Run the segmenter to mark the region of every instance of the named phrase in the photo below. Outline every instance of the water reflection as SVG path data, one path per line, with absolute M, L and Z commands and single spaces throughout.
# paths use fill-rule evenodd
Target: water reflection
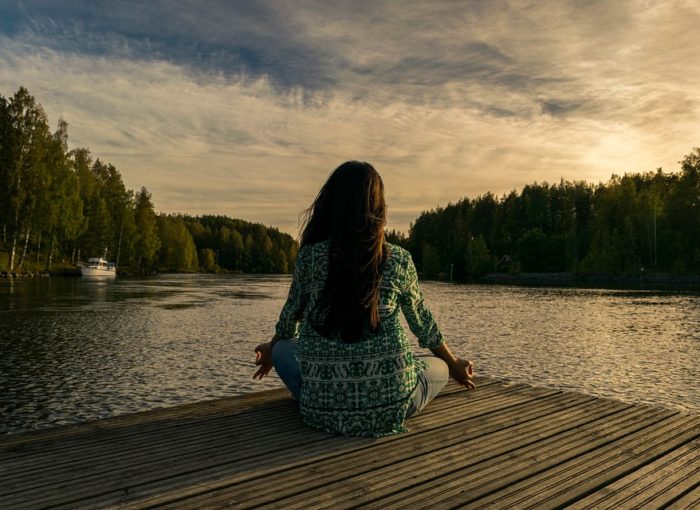
M 439 309 L 436 313 L 448 334 L 462 340 L 461 344 L 478 359 L 482 371 L 523 382 L 568 389 L 635 402 L 647 402 L 700 411 L 700 393 L 692 381 L 700 375 L 694 361 L 700 353 L 697 334 L 700 329 L 698 309 L 700 301 L 697 295 L 686 293 L 630 292 L 571 289 L 494 288 L 472 287 L 462 293 L 460 287 L 434 286 Z
M 0 432 L 16 431 L 248 392 L 280 385 L 275 378 L 252 382 L 252 347 L 268 339 L 288 289 L 289 277 L 181 275 L 105 282 L 66 278 L 0 280 Z M 700 390 L 695 383 L 700 373 L 694 361 L 700 356 L 700 296 L 690 293 L 468 286 L 427 283 L 423 287 L 429 303 L 444 332 L 457 351 L 475 358 L 481 373 L 536 385 L 569 389 L 636 402 L 647 402 L 700 411 Z

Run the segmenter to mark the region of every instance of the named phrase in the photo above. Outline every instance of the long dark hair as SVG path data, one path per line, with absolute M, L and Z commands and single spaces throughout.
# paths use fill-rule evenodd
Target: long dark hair
M 378 172 L 367 162 L 347 161 L 334 170 L 306 214 L 301 239 L 301 247 L 330 239 L 327 281 L 310 316 L 311 324 L 323 337 L 340 339 L 347 342 L 360 341 L 367 330 L 376 330 L 379 325 L 379 287 L 383 265 L 387 257 L 387 249 L 384 237 L 384 228 L 386 221 L 386 208 L 383 183 Z

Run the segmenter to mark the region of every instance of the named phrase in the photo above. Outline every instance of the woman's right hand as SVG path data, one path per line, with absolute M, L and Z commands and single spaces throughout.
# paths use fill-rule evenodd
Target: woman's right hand
M 472 361 L 459 358 L 456 358 L 450 367 L 450 376 L 459 384 L 468 390 L 475 389 L 474 378 L 474 365 Z

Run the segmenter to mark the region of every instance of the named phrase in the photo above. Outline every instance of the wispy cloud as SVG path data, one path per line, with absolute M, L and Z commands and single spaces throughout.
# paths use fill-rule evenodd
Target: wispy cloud
M 694 1 L 661 2 L 456 2 L 325 2 L 232 4 L 227 2 L 118 2 L 108 8 L 93 3 L 23 2 L 13 10 L 1 7 L 0 38 L 0 93 L 7 96 L 23 84 L 39 99 L 54 123 L 61 116 L 69 122 L 71 144 L 88 146 L 95 155 L 116 164 L 130 187 L 148 186 L 160 210 L 195 213 L 222 213 L 271 224 L 294 233 L 299 212 L 308 205 L 332 167 L 349 158 L 373 162 L 386 180 L 391 226 L 402 229 L 424 209 L 488 191 L 501 193 L 536 180 L 607 179 L 612 172 L 676 167 L 676 162 L 697 143 L 700 130 L 700 63 L 695 54 L 700 9 Z

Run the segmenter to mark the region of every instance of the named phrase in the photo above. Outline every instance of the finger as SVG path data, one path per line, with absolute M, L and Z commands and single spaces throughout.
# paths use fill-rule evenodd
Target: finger
M 257 370 L 254 375 L 253 379 L 261 379 L 267 375 L 268 375 L 271 370 L 273 367 L 272 366 L 262 365 Z

